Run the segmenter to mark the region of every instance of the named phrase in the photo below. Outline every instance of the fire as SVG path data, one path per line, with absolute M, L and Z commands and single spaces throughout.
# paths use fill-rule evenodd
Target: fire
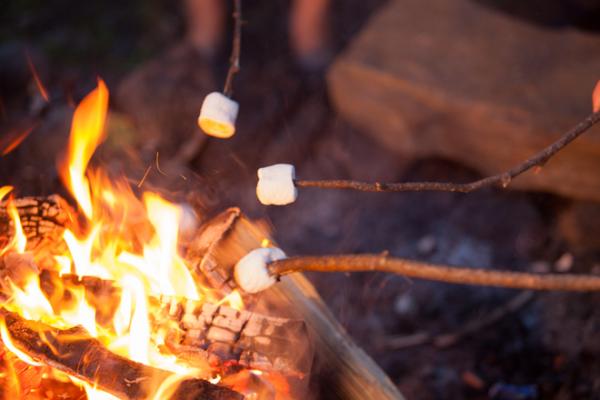
M 75 111 L 72 122 L 70 138 L 66 161 L 61 169 L 61 176 L 67 187 L 75 198 L 87 218 L 92 219 L 93 210 L 90 192 L 90 186 L 86 174 L 87 166 L 96 148 L 104 138 L 104 128 L 108 104 L 108 90 L 103 81 L 99 79 L 98 87 L 84 98 Z
M 9 333 L 8 332 L 4 318 L 0 318 L 0 338 L 2 339 L 2 343 L 14 354 L 22 361 L 32 366 L 41 366 L 42 364 L 33 360 L 27 355 L 17 348 L 13 343 Z
M 11 282 L 12 296 L 4 307 L 28 319 L 39 320 L 61 328 L 83 326 L 91 336 L 98 338 L 111 351 L 135 361 L 175 372 L 175 377 L 194 376 L 212 377 L 211 371 L 200 371 L 178 362 L 175 356 L 163 353 L 158 349 L 165 339 L 151 330 L 152 309 L 149 299 L 163 295 L 201 301 L 203 297 L 184 261 L 179 254 L 178 235 L 182 210 L 155 193 L 144 193 L 141 200 L 136 197 L 125 180 L 113 182 L 100 170 L 89 170 L 88 165 L 96 148 L 104 138 L 104 128 L 108 105 L 109 93 L 103 81 L 99 79 L 97 87 L 81 101 L 73 116 L 69 145 L 60 169 L 62 179 L 86 218 L 85 224 L 65 231 L 63 237 L 68 249 L 67 253 L 55 256 L 56 269 L 60 276 L 68 274 L 101 278 L 114 283 L 121 291 L 110 323 L 100 324 L 96 309 L 90 304 L 82 287 L 69 288 L 69 302 L 61 305 L 56 311 L 42 289 L 37 274 L 27 276 L 24 283 Z M 10 242 L 1 250 L 1 254 L 12 252 L 20 254 L 26 252 L 27 242 L 15 203 L 10 198 L 6 208 L 14 231 Z M 13 344 L 3 319 L 0 323 L 0 334 L 5 345 L 19 358 L 32 365 L 37 364 Z M 106 399 L 111 397 L 88 384 L 78 383 L 85 388 L 89 399 Z M 0 199 L 6 196 L 13 188 L 7 186 L 0 188 Z M 166 382 L 162 389 L 166 394 L 169 390 Z M 239 305 L 242 299 L 232 299 Z
M 58 277 L 99 278 L 118 289 L 111 304 L 96 304 L 83 286 L 67 285 L 51 295 L 42 287 L 38 273 L 31 272 L 10 283 L 11 297 L 3 304 L 4 308 L 27 319 L 38 320 L 57 328 L 63 329 L 80 326 L 112 352 L 137 362 L 173 372 L 172 378 L 164 381 L 154 398 L 165 398 L 181 380 L 191 377 L 202 377 L 217 382 L 227 382 L 227 378 L 219 375 L 207 364 L 203 367 L 192 367 L 165 349 L 166 332 L 152 327 L 157 305 L 156 299 L 171 298 L 198 301 L 207 300 L 219 305 L 223 304 L 239 310 L 244 308 L 242 297 L 236 290 L 221 298 L 215 298 L 215 293 L 198 285 L 180 253 L 179 226 L 185 216 L 181 207 L 168 201 L 157 193 L 147 192 L 138 197 L 125 179 L 111 179 L 103 170 L 87 168 L 96 148 L 103 141 L 109 94 L 103 81 L 99 79 L 97 87 L 82 100 L 74 113 L 66 155 L 60 164 L 61 178 L 84 216 L 85 221 L 73 216 L 75 226 L 64 231 L 63 238 L 67 249 L 63 254 L 53 255 L 54 271 Z M 6 206 L 13 233 L 11 239 L 0 251 L 0 255 L 17 254 L 27 256 L 27 241 L 15 202 L 10 197 Z M 5 346 L 20 359 L 31 365 L 39 365 L 14 345 L 4 320 L 0 318 L 0 335 Z M 74 377 L 68 378 L 83 388 L 90 400 L 102 400 L 115 398 Z M 0 201 L 12 191 L 11 186 L 0 187 Z M 253 371 L 245 377 L 258 377 L 262 372 Z
M 14 233 L 11 241 L 7 247 L 3 250 L 13 249 L 20 254 L 24 253 L 26 247 L 27 241 L 21 224 L 19 215 L 17 210 L 12 199 L 10 199 L 7 206 L 7 211 L 13 225 L 14 229 Z

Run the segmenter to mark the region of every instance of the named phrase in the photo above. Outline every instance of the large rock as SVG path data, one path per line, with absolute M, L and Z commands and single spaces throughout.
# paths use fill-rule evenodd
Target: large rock
M 348 49 L 333 65 L 328 76 L 330 93 L 335 105 L 346 118 L 389 148 L 411 157 L 439 156 L 458 160 L 487 174 L 503 171 L 525 159 L 548 144 L 591 112 L 591 92 L 600 75 L 600 36 L 569 29 L 552 30 L 539 27 L 467 0 L 393 0 L 374 16 Z M 521 188 L 549 191 L 572 197 L 600 200 L 600 128 L 595 127 L 554 158 L 539 174 L 527 173 L 512 184 Z

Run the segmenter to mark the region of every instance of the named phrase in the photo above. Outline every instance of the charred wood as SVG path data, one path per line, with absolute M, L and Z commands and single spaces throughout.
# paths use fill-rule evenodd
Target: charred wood
M 211 369 L 222 369 L 226 365 L 234 364 L 246 368 L 257 369 L 267 372 L 276 372 L 284 375 L 302 377 L 310 371 L 310 359 L 306 360 L 307 354 L 295 354 L 289 350 L 296 348 L 298 343 L 308 342 L 308 335 L 304 321 L 284 318 L 271 317 L 247 311 L 238 311 L 228 306 L 175 298 L 150 298 L 153 305 L 158 311 L 154 319 L 154 329 L 162 329 L 167 333 L 169 350 L 192 364 L 199 366 L 211 365 Z M 95 277 L 83 277 L 67 274 L 61 276 L 54 271 L 44 270 L 39 275 L 40 285 L 54 310 L 70 309 L 77 298 L 70 293 L 74 290 L 83 290 L 87 301 L 96 311 L 96 320 L 100 325 L 108 326 L 118 305 L 120 290 L 113 282 Z M 11 294 L 11 282 L 19 286 L 25 282 L 24 276 L 37 274 L 38 269 L 28 253 L 22 254 L 11 253 L 0 258 L 0 275 L 5 274 L 9 279 L 0 287 L 0 291 L 7 297 Z M 9 265 L 8 269 L 1 266 Z
M 65 228 L 72 224 L 74 213 L 68 203 L 61 197 L 57 195 L 53 195 L 45 197 L 26 197 L 14 199 L 13 201 L 19 214 L 23 230 L 28 240 L 28 249 L 36 249 L 54 247 L 62 241 L 62 234 Z M 14 230 L 13 225 L 7 211 L 7 200 L 0 204 L 0 246 L 6 245 L 13 235 Z
M 310 282 L 300 272 L 283 278 L 281 282 L 270 289 L 260 294 L 262 306 L 269 314 L 276 312 L 305 322 L 311 341 L 316 349 L 313 370 L 325 372 L 320 380 L 324 381 L 322 392 L 327 398 L 348 400 L 381 399 L 404 399 L 397 388 L 375 362 L 361 349 L 355 344 L 328 309 Z M 227 254 L 220 257 L 213 257 L 217 264 L 212 270 L 218 270 L 226 282 L 233 286 L 232 267 L 239 259 L 250 251 L 264 245 L 264 241 L 271 241 L 269 229 L 263 223 L 255 223 L 247 218 L 237 209 L 229 209 L 211 221 L 228 221 L 227 229 L 221 229 L 225 234 L 207 254 Z M 301 349 L 302 343 L 297 342 L 295 351 L 313 355 L 311 351 Z M 227 214 L 235 216 L 227 218 Z
M 150 398 L 156 393 L 164 382 L 173 376 L 170 372 L 147 366 L 127 359 L 110 352 L 97 340 L 89 336 L 86 331 L 79 327 L 63 330 L 57 329 L 42 323 L 26 320 L 14 313 L 4 310 L 0 312 L 4 319 L 9 334 L 14 345 L 21 351 L 36 361 L 61 371 L 96 386 L 102 390 L 124 399 L 140 400 Z M 184 384 L 193 386 L 195 391 L 176 390 L 174 395 L 169 398 L 173 400 L 195 400 L 206 399 L 239 400 L 244 397 L 229 389 L 215 385 L 202 379 L 189 379 Z
M 236 262 L 251 250 L 260 246 L 263 240 L 269 238 L 270 231 L 265 223 L 253 222 L 243 215 L 239 208 L 232 207 L 219 214 L 204 224 L 199 230 L 195 238 L 190 244 L 187 251 L 186 259 L 198 278 L 209 286 L 227 293 L 236 287 L 233 277 L 233 268 Z
M 165 306 L 161 315 L 167 314 L 167 320 L 178 322 L 179 330 L 171 330 L 172 334 L 168 337 L 170 349 L 177 354 L 190 355 L 197 359 L 201 355 L 212 365 L 222 368 L 233 363 L 243 367 L 268 372 L 275 372 L 288 376 L 304 378 L 310 370 L 313 355 L 309 352 L 294 352 L 298 344 L 306 343 L 309 339 L 304 321 L 284 318 L 270 317 L 247 311 L 239 311 L 229 307 L 205 303 L 189 301 L 181 303 L 172 298 L 171 303 L 164 302 Z

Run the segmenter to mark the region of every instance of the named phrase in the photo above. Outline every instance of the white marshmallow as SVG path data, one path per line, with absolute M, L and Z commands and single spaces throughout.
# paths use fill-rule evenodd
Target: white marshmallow
M 212 92 L 206 96 L 203 102 L 198 119 L 198 126 L 208 135 L 220 138 L 228 138 L 234 135 L 235 131 L 235 124 L 239 109 L 239 104 L 235 101 L 231 99 L 219 92 Z
M 286 205 L 292 203 L 296 200 L 298 193 L 294 183 L 295 175 L 295 169 L 293 165 L 287 164 L 277 164 L 258 169 L 258 182 L 256 190 L 257 196 L 260 202 L 265 205 Z
M 275 277 L 270 274 L 267 267 L 268 263 L 286 258 L 285 254 L 281 249 L 274 247 L 258 248 L 251 251 L 238 261 L 234 269 L 234 278 L 240 288 L 249 293 L 257 293 L 270 287 L 277 281 Z

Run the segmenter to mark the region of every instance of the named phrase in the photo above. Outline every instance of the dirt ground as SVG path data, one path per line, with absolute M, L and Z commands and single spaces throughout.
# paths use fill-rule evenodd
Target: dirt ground
M 228 141 L 199 139 L 194 120 L 205 93 L 220 86 L 225 73 L 228 48 L 214 63 L 206 62 L 182 42 L 183 27 L 178 3 L 166 5 L 159 1 L 79 2 L 64 0 L 52 6 L 34 0 L 10 5 L 0 21 L 1 132 L 14 132 L 39 116 L 39 123 L 20 147 L 0 160 L 1 182 L 15 184 L 22 194 L 43 194 L 59 190 L 54 165 L 68 132 L 71 99 L 77 100 L 93 85 L 97 74 L 106 79 L 112 94 L 111 136 L 99 158 L 115 169 L 122 169 L 137 183 L 158 150 L 166 177 L 153 172 L 147 184 L 187 198 L 207 214 L 235 204 L 253 217 L 269 219 L 281 246 L 291 255 L 389 251 L 393 255 L 456 265 L 543 271 L 600 272 L 600 252 L 595 247 L 569 249 L 557 220 L 572 201 L 541 193 L 489 190 L 467 195 L 439 193 L 370 194 L 302 189 L 297 203 L 283 208 L 266 208 L 258 203 L 254 194 L 256 168 L 276 162 L 294 163 L 301 178 L 342 178 L 391 180 L 440 180 L 463 181 L 479 177 L 478 173 L 446 160 L 406 161 L 376 144 L 339 117 L 329 102 L 323 73 L 304 74 L 294 63 L 287 44 L 287 2 L 244 1 L 244 29 L 241 72 L 235 83 L 235 98 L 242 104 L 236 137 Z M 540 293 L 498 321 L 462 335 L 462 329 L 484 319 L 520 294 L 515 291 L 429 283 L 375 273 L 309 275 L 324 299 L 355 340 L 380 364 L 408 399 L 600 399 L 600 295 L 591 294 Z M 382 0 L 334 2 L 331 28 L 334 49 L 339 53 Z M 26 45 L 54 99 L 51 106 L 40 106 L 21 54 Z M 589 27 L 590 21 L 575 13 L 562 20 L 548 15 L 535 21 L 552 27 L 575 23 Z M 429 342 L 413 343 L 412 338 L 450 333 L 460 335 L 456 343 L 443 347 Z M 318 398 L 319 390 L 319 370 L 312 385 Z M 149 134 L 157 140 L 154 146 L 146 146 Z M 157 129 L 156 133 L 140 127 L 140 122 Z M 189 146 L 196 146 L 191 154 L 180 152 Z M 514 14 L 527 18 L 528 14 L 519 9 Z

